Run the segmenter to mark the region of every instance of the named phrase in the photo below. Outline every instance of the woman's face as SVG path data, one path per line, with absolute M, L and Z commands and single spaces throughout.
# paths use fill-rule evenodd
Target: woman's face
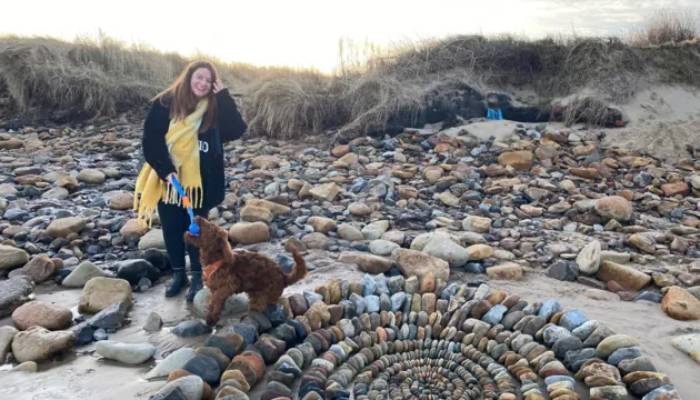
M 192 75 L 191 82 L 191 89 L 194 94 L 197 98 L 201 98 L 207 96 L 211 92 L 212 84 L 212 75 L 210 69 L 203 67 L 199 67 L 201 68 L 196 69 Z

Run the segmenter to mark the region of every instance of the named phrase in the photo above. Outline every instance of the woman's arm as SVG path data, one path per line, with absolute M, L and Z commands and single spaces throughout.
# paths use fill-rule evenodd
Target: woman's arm
M 156 172 L 162 180 L 166 180 L 168 175 L 176 171 L 169 154 L 165 139 L 169 126 L 169 109 L 160 104 L 159 99 L 153 102 L 144 124 L 144 134 L 142 140 L 143 151 L 145 160 Z
M 247 124 L 244 122 L 240 113 L 237 109 L 236 105 L 229 93 L 228 89 L 221 89 L 215 95 L 217 103 L 218 121 L 222 142 L 232 141 L 240 138 L 247 128 Z

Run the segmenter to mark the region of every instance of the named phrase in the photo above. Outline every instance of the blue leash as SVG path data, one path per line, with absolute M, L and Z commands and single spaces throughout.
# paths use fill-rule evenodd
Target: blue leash
M 190 219 L 190 223 L 188 231 L 193 235 L 197 236 L 200 232 L 200 229 L 194 219 L 194 215 L 192 205 L 190 200 L 180 183 L 175 176 L 176 175 L 171 175 L 171 183 L 176 189 L 182 201 L 183 206 L 187 208 L 186 209 Z

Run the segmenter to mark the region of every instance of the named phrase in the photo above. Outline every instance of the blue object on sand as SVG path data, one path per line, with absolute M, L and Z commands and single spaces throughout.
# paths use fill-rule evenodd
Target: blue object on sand
M 491 107 L 487 108 L 487 119 L 490 120 L 503 120 L 502 110 L 499 108 L 489 108 Z

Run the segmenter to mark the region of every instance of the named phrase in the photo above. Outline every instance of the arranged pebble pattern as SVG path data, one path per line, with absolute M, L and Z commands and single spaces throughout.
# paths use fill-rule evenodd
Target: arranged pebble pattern
M 483 284 L 477 287 L 457 283 L 443 284 L 434 292 L 421 293 L 401 276 L 365 275 L 362 282 L 331 281 L 310 291 L 285 297 L 262 313 L 252 313 L 239 323 L 227 326 L 208 339 L 204 346 L 219 348 L 230 358 L 223 358 L 221 376 L 201 377 L 217 389 L 210 394 L 218 400 L 257 398 L 264 399 L 333 399 L 468 399 L 529 400 L 618 399 L 639 398 L 644 400 L 681 399 L 666 375 L 656 370 L 651 360 L 643 354 L 635 338 L 615 333 L 602 322 L 591 320 L 580 310 L 564 310 L 555 299 L 532 303 Z M 196 373 L 197 369 L 185 366 L 186 370 Z

